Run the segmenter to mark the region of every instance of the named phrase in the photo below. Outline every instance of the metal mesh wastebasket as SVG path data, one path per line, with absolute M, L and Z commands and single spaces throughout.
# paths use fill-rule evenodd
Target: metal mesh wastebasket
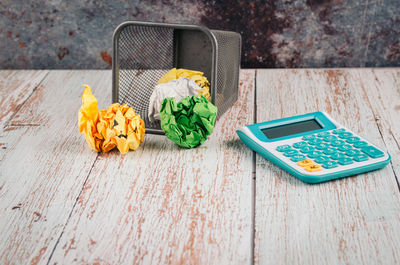
M 121 104 L 130 104 L 145 122 L 146 133 L 164 134 L 158 121 L 151 123 L 148 118 L 148 107 L 151 94 L 159 79 L 172 68 L 182 68 L 204 72 L 210 83 L 211 102 L 218 107 L 218 114 L 217 119 L 238 99 L 238 93 L 241 45 L 241 39 L 240 34 L 228 31 L 212 30 L 200 26 L 192 25 L 157 23 L 130 21 L 118 26 L 114 33 L 113 40 L 113 85 L 112 100 Z

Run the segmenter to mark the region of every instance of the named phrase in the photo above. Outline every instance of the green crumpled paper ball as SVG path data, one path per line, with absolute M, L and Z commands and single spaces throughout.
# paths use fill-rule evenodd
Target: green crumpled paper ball
M 176 103 L 175 98 L 165 98 L 162 103 L 160 112 L 161 120 L 161 127 L 168 138 L 178 144 L 179 146 L 187 148 L 193 148 L 202 144 L 212 132 L 214 127 L 218 109 L 203 96 L 199 97 L 195 96 L 189 97 L 189 96 Z

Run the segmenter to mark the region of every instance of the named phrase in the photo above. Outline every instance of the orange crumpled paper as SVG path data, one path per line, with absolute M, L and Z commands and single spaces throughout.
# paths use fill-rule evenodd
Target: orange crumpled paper
M 159 79 L 158 84 L 167 83 L 172 80 L 174 79 L 178 79 L 182 77 L 193 79 L 197 85 L 201 87 L 203 89 L 198 91 L 198 96 L 200 97 L 203 95 L 209 102 L 211 98 L 209 91 L 210 91 L 210 84 L 206 77 L 202 75 L 205 73 L 201 72 L 202 71 L 197 71 L 180 68 L 181 69 L 172 68 L 172 69 Z
M 136 150 L 144 140 L 145 130 L 144 122 L 139 115 L 135 113 L 134 109 L 130 107 L 126 104 L 122 105 L 115 103 L 111 105 L 105 110 L 98 110 L 98 104 L 96 99 L 91 92 L 91 88 L 87 85 L 83 85 L 84 89 L 82 96 L 82 105 L 79 111 L 78 118 L 79 132 L 83 134 L 90 148 L 98 152 L 107 152 L 111 150 L 116 146 L 123 155 L 130 150 Z

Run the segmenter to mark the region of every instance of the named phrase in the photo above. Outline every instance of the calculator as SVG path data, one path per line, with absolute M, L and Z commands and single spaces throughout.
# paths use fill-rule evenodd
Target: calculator
M 324 112 L 315 112 L 307 114 L 249 125 L 243 127 L 236 131 L 242 141 L 249 147 L 267 159 L 296 177 L 307 183 L 317 183 L 362 173 L 382 168 L 388 164 L 391 158 L 389 154 L 335 121 Z

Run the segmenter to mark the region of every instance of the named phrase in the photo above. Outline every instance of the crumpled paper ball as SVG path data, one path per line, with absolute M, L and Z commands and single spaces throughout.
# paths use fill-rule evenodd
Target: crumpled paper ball
M 205 77 L 203 72 L 191 70 L 180 68 L 181 69 L 172 68 L 172 69 L 159 79 L 158 84 L 167 83 L 172 80 L 174 79 L 178 79 L 182 77 L 193 79 L 196 83 L 196 84 L 202 88 L 202 89 L 198 91 L 198 96 L 204 96 L 209 101 L 211 100 L 210 91 L 210 84 L 206 77 Z
M 162 102 L 164 98 L 171 97 L 175 98 L 177 102 L 188 96 L 197 95 L 202 88 L 197 85 L 193 79 L 186 78 L 182 78 L 172 80 L 167 83 L 158 84 L 154 89 L 149 99 L 148 116 L 150 122 L 154 122 L 156 120 L 160 120 L 160 111 Z
M 201 97 L 193 96 L 191 97 L 187 97 L 176 103 L 175 98 L 165 98 L 162 103 L 160 114 L 161 114 L 161 127 L 164 131 L 166 136 L 171 140 L 178 144 L 179 146 L 187 148 L 193 148 L 202 144 L 212 132 L 214 127 L 217 114 L 217 108 L 203 96 Z
M 120 105 L 117 103 L 112 104 L 105 110 L 98 110 L 98 104 L 96 99 L 91 92 L 91 88 L 87 85 L 83 85 L 84 89 L 82 97 L 82 105 L 79 111 L 78 116 L 79 132 L 84 134 L 86 141 L 90 148 L 98 152 L 107 152 L 111 150 L 116 146 L 123 155 L 130 150 L 136 150 L 144 140 L 145 130 L 144 122 L 139 115 L 135 113 L 134 109 L 126 105 Z

